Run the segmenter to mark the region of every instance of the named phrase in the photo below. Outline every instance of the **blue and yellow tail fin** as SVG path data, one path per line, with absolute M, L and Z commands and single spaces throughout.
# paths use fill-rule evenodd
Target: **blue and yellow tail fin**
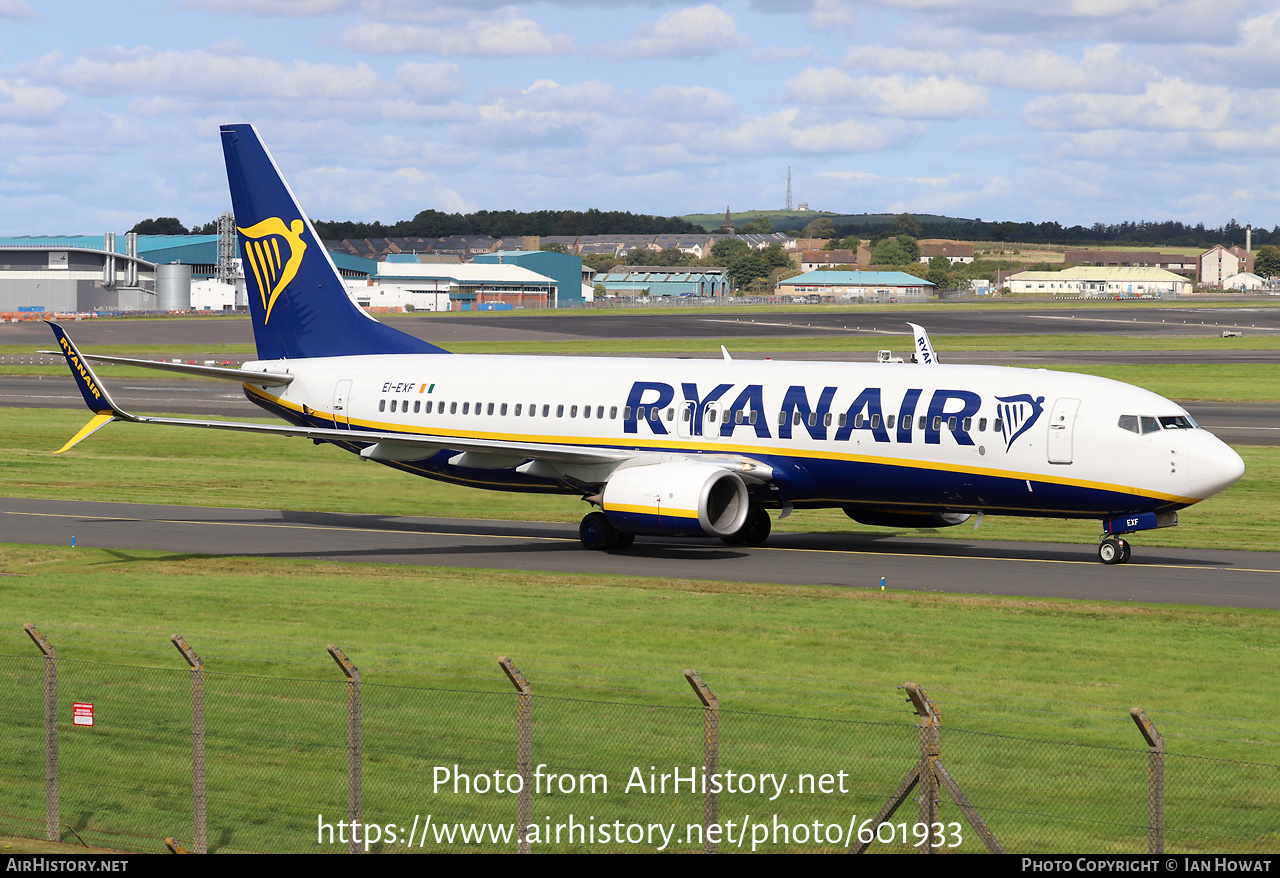
M 339 273 L 252 124 L 222 125 L 221 136 L 259 359 L 265 360 L 374 354 L 447 353 L 443 349 L 382 324 L 363 312 L 349 297 Z

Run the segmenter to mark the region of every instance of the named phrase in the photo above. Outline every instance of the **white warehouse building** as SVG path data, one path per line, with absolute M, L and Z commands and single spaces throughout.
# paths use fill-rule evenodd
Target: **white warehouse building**
M 1041 294 L 1075 296 L 1082 298 L 1102 298 L 1120 296 L 1152 296 L 1171 297 L 1191 293 L 1192 283 L 1188 278 L 1163 269 L 1147 267 L 1078 266 L 1060 271 L 1024 271 L 1009 275 L 1005 282 L 1006 289 L 1013 294 Z

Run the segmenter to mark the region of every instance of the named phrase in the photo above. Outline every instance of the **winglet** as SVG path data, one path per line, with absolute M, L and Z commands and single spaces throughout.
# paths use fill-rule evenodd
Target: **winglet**
M 908 323 L 914 334 L 914 344 L 916 352 L 916 362 L 927 364 L 938 364 L 937 356 L 932 346 L 927 332 L 922 326 L 912 323 Z
M 47 321 L 57 340 L 58 345 L 68 364 L 72 375 L 89 409 L 95 413 L 95 417 L 56 453 L 60 454 L 70 449 L 108 423 L 121 419 L 130 419 L 128 415 L 119 410 L 89 365 L 61 326 L 51 321 Z
M 93 433 L 107 424 L 118 419 L 110 411 L 98 414 L 61 448 L 54 454 L 60 454 L 69 450 Z

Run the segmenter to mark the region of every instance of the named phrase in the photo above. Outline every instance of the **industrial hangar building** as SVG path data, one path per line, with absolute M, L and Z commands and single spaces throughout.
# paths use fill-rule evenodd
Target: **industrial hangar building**
M 870 301 L 881 303 L 923 301 L 935 285 L 928 281 L 907 273 L 898 271 L 813 271 L 780 281 L 776 289 L 780 295 L 816 296 L 863 302 Z
M 1059 271 L 1023 271 L 1009 275 L 1005 283 L 1010 293 L 1029 293 L 1074 296 L 1084 298 L 1127 296 L 1147 296 L 1174 297 L 1192 292 L 1192 282 L 1186 277 L 1160 268 L 1152 267 L 1077 266 Z

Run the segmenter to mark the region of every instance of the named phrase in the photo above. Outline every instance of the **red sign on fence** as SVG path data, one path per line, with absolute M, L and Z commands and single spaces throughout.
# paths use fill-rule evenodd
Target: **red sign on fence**
M 79 726 L 93 726 L 94 722 L 93 712 L 94 708 L 92 703 L 73 702 L 73 724 Z

